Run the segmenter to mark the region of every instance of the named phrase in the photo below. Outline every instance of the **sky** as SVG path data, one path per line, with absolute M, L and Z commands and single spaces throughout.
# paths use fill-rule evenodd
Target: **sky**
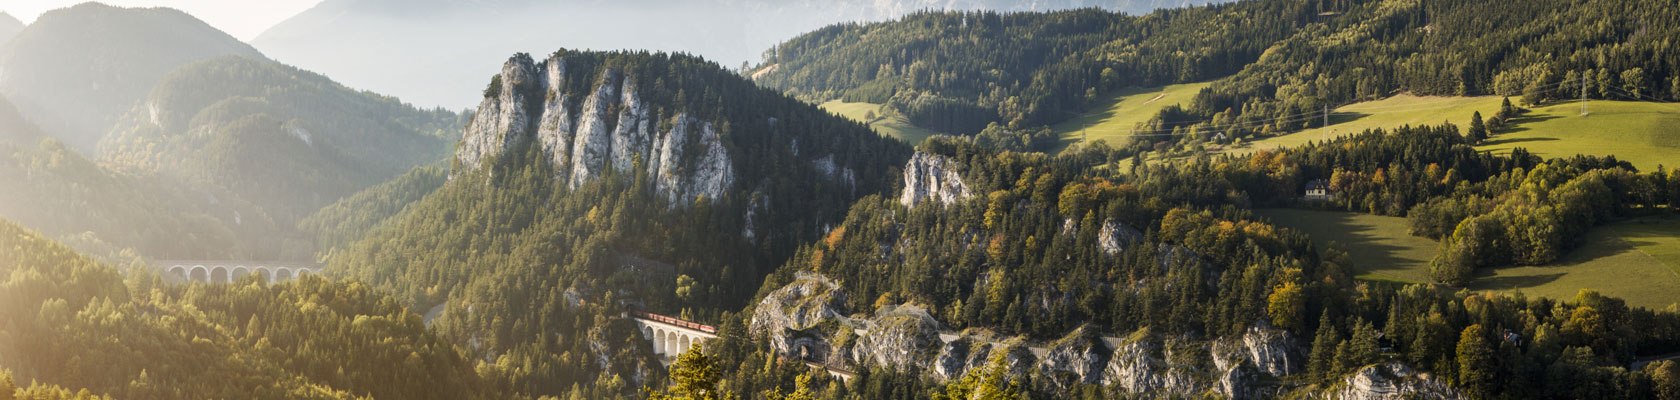
M 168 7 L 182 10 L 239 39 L 249 41 L 270 27 L 315 5 L 322 0 L 102 0 L 105 4 L 128 7 Z M 87 0 L 6 0 L 0 3 L 0 10 L 8 13 L 26 23 L 32 23 L 42 12 L 81 3 Z

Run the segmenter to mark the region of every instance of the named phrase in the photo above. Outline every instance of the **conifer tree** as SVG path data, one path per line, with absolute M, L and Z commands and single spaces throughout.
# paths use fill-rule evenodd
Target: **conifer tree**
M 1321 315 L 1308 359 L 1308 376 L 1328 381 L 1338 374 L 1333 363 L 1333 355 L 1337 343 L 1340 339 L 1327 309 Z
M 1478 111 L 1473 114 L 1468 132 L 1468 139 L 1475 144 L 1480 144 L 1488 138 L 1488 130 L 1481 114 Z

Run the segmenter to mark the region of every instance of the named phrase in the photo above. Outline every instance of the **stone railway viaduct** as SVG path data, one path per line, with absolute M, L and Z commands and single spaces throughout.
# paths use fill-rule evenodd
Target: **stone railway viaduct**
M 323 267 L 317 264 L 274 262 L 206 261 L 182 260 L 155 261 L 153 268 L 168 276 L 174 276 L 190 282 L 200 282 L 218 284 L 232 283 L 252 274 L 259 274 L 269 282 L 283 282 L 313 274 L 321 274 Z
M 632 319 L 637 325 L 643 334 L 644 338 L 652 342 L 655 354 L 670 358 L 674 358 L 696 345 L 717 337 L 717 331 L 715 327 L 687 321 L 674 317 L 638 311 L 625 312 L 625 317 Z

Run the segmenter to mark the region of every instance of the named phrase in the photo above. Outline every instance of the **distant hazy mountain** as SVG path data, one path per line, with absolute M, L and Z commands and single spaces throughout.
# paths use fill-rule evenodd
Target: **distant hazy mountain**
M 24 28 L 24 24 L 9 14 L 4 12 L 0 12 L 0 46 L 2 46 Z
M 150 91 L 164 75 L 184 64 L 220 55 L 233 54 L 262 57 L 255 49 L 189 15 L 173 9 L 118 8 L 95 3 L 84 4 L 47 12 L 17 35 L 0 53 L 0 91 L 45 131 L 85 154 L 89 153 L 114 120 Z
M 746 61 L 759 61 L 761 52 L 784 39 L 834 23 L 883 20 L 926 9 L 983 9 L 1022 11 L 1099 7 L 1137 13 L 1162 7 L 1225 1 L 1221 0 L 1043 0 L 1021 1 L 987 0 L 635 0 L 619 1 L 597 0 L 544 1 L 529 0 L 415 1 L 384 0 L 328 0 L 274 27 L 253 40 L 254 45 L 281 61 L 326 74 L 351 86 L 392 94 L 420 105 L 439 105 L 458 109 L 471 106 L 486 77 L 497 73 L 499 65 L 484 61 L 517 51 L 542 52 L 559 47 L 597 49 L 642 49 L 691 53 L 734 67 Z
M 42 137 L 38 130 L 24 118 L 8 100 L 0 95 L 0 143 L 31 143 Z
M 452 146 L 459 121 L 452 112 L 416 110 L 390 97 L 351 90 L 327 78 L 268 60 L 234 56 L 224 56 L 185 65 L 167 76 L 120 120 L 100 146 L 101 161 L 143 175 L 156 174 L 202 187 L 224 188 L 265 209 L 278 220 L 290 223 L 324 205 L 423 165 L 444 159 Z
M 180 187 L 165 181 L 115 173 L 66 148 L 58 141 L 46 137 L 0 97 L 0 218 L 15 221 L 89 253 L 102 256 L 118 256 L 129 249 L 146 256 L 181 258 L 251 256 L 254 251 L 237 243 L 240 233 L 270 232 L 274 224 L 261 220 L 259 211 L 235 202 L 227 201 L 216 204 L 182 190 L 158 190 L 162 187 Z M 233 215 L 247 215 L 240 224 L 234 224 Z
M 306 259 L 312 252 L 307 241 L 290 241 L 296 221 L 318 208 L 419 166 L 445 159 L 462 123 L 453 112 L 418 110 L 388 96 L 350 89 L 324 77 L 266 59 L 257 50 L 175 9 L 118 8 L 90 3 L 47 13 L 17 36 L 0 55 L 0 92 L 16 106 L 0 108 L 0 154 L 0 218 L 10 218 L 58 237 L 88 232 L 94 247 L 66 239 L 80 248 L 133 248 L 153 258 L 242 257 Z

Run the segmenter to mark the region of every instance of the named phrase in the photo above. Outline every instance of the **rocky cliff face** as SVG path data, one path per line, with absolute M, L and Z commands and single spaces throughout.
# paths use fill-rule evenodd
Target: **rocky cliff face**
M 1104 222 L 1099 232 L 1098 241 L 1098 247 L 1104 254 L 1113 255 L 1144 240 L 1143 234 L 1136 229 L 1117 221 L 1111 219 Z
M 1185 397 L 1205 390 L 1205 379 L 1198 379 L 1204 374 L 1189 365 L 1177 365 L 1167 362 L 1173 355 L 1160 339 L 1143 337 L 1125 341 L 1115 351 L 1102 376 L 1103 383 L 1120 387 L 1126 392 L 1137 394 L 1152 394 Z
M 1420 373 L 1403 364 L 1397 363 L 1384 363 L 1365 367 L 1346 378 L 1339 386 L 1326 394 L 1326 398 L 1346 400 L 1388 400 L 1411 399 L 1440 400 L 1461 399 L 1465 397 L 1446 384 L 1425 373 Z
M 933 364 L 943 344 L 940 337 L 941 325 L 924 310 L 918 307 L 905 305 L 884 308 L 867 322 L 856 343 L 850 350 L 852 361 L 858 365 L 870 365 L 907 370 L 924 369 Z
M 971 190 L 962 180 L 955 161 L 940 155 L 917 152 L 908 162 L 903 172 L 904 190 L 900 197 L 900 203 L 910 208 L 927 201 L 935 201 L 948 205 L 972 196 Z
M 802 274 L 792 283 L 772 292 L 759 302 L 755 309 L 749 329 L 755 337 L 765 338 L 776 351 L 786 355 L 799 355 L 801 348 L 824 347 L 828 346 L 827 338 L 814 331 L 818 324 L 843 318 L 842 312 L 845 294 L 835 282 L 823 276 L 812 274 Z
M 689 204 L 699 197 L 717 199 L 725 196 L 736 180 L 733 160 L 713 122 L 656 107 L 643 100 L 636 81 L 609 67 L 590 79 L 590 90 L 580 96 L 565 92 L 581 74 L 567 72 L 567 60 L 558 54 L 538 64 L 524 54 L 509 59 L 481 102 L 477 114 L 465 132 L 456 156 L 463 168 L 472 169 L 495 157 L 534 141 L 559 178 L 574 188 L 601 176 L 609 170 L 633 174 L 638 166 L 654 181 L 655 189 L 675 206 Z M 573 104 L 575 97 L 581 97 L 581 104 Z
M 922 308 L 908 305 L 888 306 L 867 317 L 846 317 L 842 289 L 829 278 L 814 274 L 802 274 L 798 279 L 766 296 L 756 307 L 750 331 L 787 356 L 818 356 L 832 364 L 854 368 L 893 367 L 923 370 L 936 379 L 952 380 L 983 367 L 1000 353 L 1012 374 L 1035 377 L 1035 382 L 1051 392 L 1082 384 L 1105 384 L 1136 395 L 1193 397 L 1208 395 L 1239 399 L 1261 397 L 1263 385 L 1282 377 L 1300 373 L 1303 359 L 1295 339 L 1288 332 L 1260 323 L 1239 336 L 1206 340 L 1158 337 L 1145 331 L 1132 334 L 1129 338 L 1104 337 L 1089 325 L 1049 343 L 1033 345 L 1023 338 L 1000 338 L 982 330 L 948 331 Z M 1383 374 L 1374 374 L 1360 382 L 1358 393 L 1384 393 Z M 1432 386 L 1406 383 L 1409 393 L 1421 393 Z

